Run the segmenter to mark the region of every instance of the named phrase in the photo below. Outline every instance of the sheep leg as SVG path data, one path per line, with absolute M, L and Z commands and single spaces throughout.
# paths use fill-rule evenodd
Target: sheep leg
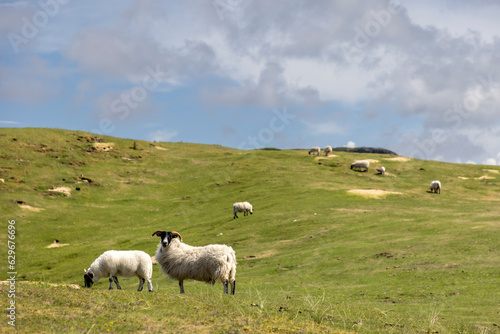
M 235 295 L 235 279 L 231 284 L 231 295 Z
M 114 276 L 110 275 L 109 279 L 110 287 L 109 285 L 109 290 L 112 290 L 113 288 L 113 277 Z
M 227 294 L 228 292 L 228 280 L 225 280 L 223 283 L 224 290 L 224 294 Z
M 148 287 L 148 291 L 151 292 L 153 291 L 153 287 L 151 279 L 148 279 L 147 282 Z
M 183 282 L 184 281 L 179 281 L 180 292 L 181 294 L 184 293 Z
M 239 218 L 237 215 L 237 213 L 235 211 L 233 219 L 238 218 Z
M 116 283 L 118 291 L 119 290 L 121 290 L 121 286 L 119 284 L 117 276 L 113 276 L 114 280 L 115 284 Z
M 143 289 L 143 287 L 145 280 L 144 278 L 139 278 L 139 284 L 137 292 L 138 291 L 142 291 Z

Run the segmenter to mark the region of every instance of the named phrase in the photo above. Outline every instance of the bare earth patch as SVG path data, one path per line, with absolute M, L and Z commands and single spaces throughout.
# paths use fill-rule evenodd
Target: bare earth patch
M 169 149 L 158 146 L 154 146 L 156 149 L 161 150 L 167 150 Z
M 367 161 L 371 163 L 379 163 L 379 160 L 373 159 L 362 159 L 363 161 Z
M 379 198 L 384 197 L 391 194 L 403 194 L 399 192 L 393 192 L 381 190 L 373 189 L 353 189 L 348 191 L 349 193 L 362 196 L 364 197 L 373 198 Z
M 405 157 L 395 157 L 393 158 L 387 158 L 383 160 L 387 160 L 390 161 L 407 162 L 411 160 L 412 159 Z
M 66 196 L 70 197 L 71 195 L 71 188 L 62 186 L 64 187 L 52 187 L 47 190 L 49 191 L 56 192 L 60 192 L 65 194 Z
M 114 147 L 114 143 L 93 143 L 93 145 L 92 147 L 95 151 L 100 152 L 106 152 L 111 151 Z
M 458 178 L 463 180 L 467 180 L 470 178 L 466 177 L 459 176 Z
M 67 246 L 70 244 L 64 244 L 57 241 L 54 241 L 54 242 L 47 246 L 45 247 L 48 248 L 54 248 Z
M 18 206 L 22 209 L 27 210 L 33 212 L 39 212 L 44 210 L 46 209 L 40 208 L 36 208 L 25 204 L 21 204 Z
M 484 171 L 492 173 L 500 174 L 500 171 L 498 170 L 487 169 L 483 169 Z

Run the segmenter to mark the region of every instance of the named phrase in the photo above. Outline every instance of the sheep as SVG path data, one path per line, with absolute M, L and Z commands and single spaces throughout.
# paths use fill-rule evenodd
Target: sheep
M 328 154 L 332 152 L 332 148 L 331 146 L 327 146 L 324 148 L 325 156 L 326 156 L 330 155 Z
M 231 294 L 235 295 L 236 256 L 232 247 L 224 245 L 209 245 L 202 247 L 195 247 L 183 243 L 181 235 L 176 231 L 169 232 L 158 230 L 153 233 L 151 237 L 156 236 L 160 237 L 161 241 L 156 252 L 155 259 L 162 269 L 164 274 L 170 278 L 179 281 L 180 293 L 184 293 L 183 282 L 186 278 L 213 284 L 219 279 L 223 284 L 224 290 L 224 294 L 228 294 L 228 281 L 231 285 Z
M 441 185 L 440 181 L 436 180 L 435 180 L 433 181 L 432 181 L 429 188 L 430 188 L 430 192 L 439 193 L 440 195 Z
M 309 151 L 309 156 L 312 153 L 317 153 L 318 157 L 320 154 L 320 149 L 321 151 L 320 147 L 319 147 L 315 146 L 317 147 L 312 147 Z
M 383 167 L 380 167 L 380 169 L 376 169 L 378 173 L 378 174 L 385 175 L 385 167 L 381 166 Z
M 147 283 L 149 292 L 153 292 L 153 288 L 151 279 L 153 270 L 151 257 L 146 252 L 134 250 L 132 251 L 119 251 L 111 250 L 105 252 L 94 261 L 88 270 L 84 270 L 84 275 L 85 287 L 90 288 L 94 282 L 96 282 L 105 277 L 109 277 L 110 284 L 109 289 L 113 290 L 113 280 L 116 284 L 118 290 L 121 290 L 117 276 L 130 277 L 137 276 L 139 279 L 138 291 L 142 291 L 145 280 Z
M 354 161 L 356 162 L 352 163 L 350 168 L 352 169 L 356 169 L 366 171 L 368 171 L 369 165 L 370 167 L 370 162 L 366 160 L 360 160 L 358 161 Z
M 245 217 L 246 215 L 247 217 L 248 213 L 253 214 L 253 206 L 248 202 L 238 202 L 233 204 L 233 215 L 234 213 L 233 219 L 238 218 L 239 218 L 237 215 L 238 212 L 243 212 Z

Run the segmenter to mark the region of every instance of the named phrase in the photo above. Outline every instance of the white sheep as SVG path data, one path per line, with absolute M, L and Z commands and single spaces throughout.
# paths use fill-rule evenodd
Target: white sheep
M 113 289 L 113 280 L 116 284 L 118 290 L 121 290 L 117 276 L 128 277 L 138 276 L 139 281 L 138 291 L 142 291 L 144 282 L 147 281 L 149 293 L 153 291 L 153 288 L 151 279 L 153 270 L 151 257 L 146 253 L 142 251 L 119 251 L 111 250 L 105 252 L 94 261 L 88 270 L 84 270 L 85 287 L 90 288 L 94 282 L 96 282 L 105 277 L 109 277 L 110 284 L 109 289 Z
M 369 165 L 370 167 L 370 162 L 366 160 L 360 160 L 358 161 L 354 161 L 356 162 L 352 163 L 350 168 L 359 170 L 368 171 Z
M 151 237 L 155 236 L 159 236 L 161 240 L 156 253 L 155 258 L 157 262 L 161 267 L 165 275 L 172 279 L 179 281 L 180 293 L 184 293 L 183 282 L 186 278 L 213 284 L 218 280 L 222 281 L 224 288 L 224 294 L 228 294 L 228 281 L 231 285 L 231 294 L 235 295 L 236 256 L 234 251 L 231 247 L 224 245 L 209 245 L 202 247 L 195 247 L 183 243 L 181 235 L 176 231 L 168 232 L 159 230 L 153 233 Z
M 309 156 L 312 153 L 317 153 L 318 157 L 319 156 L 321 148 L 320 150 L 320 147 L 315 146 L 317 147 L 312 147 L 309 151 Z
M 253 214 L 253 206 L 248 202 L 238 202 L 233 204 L 233 215 L 234 213 L 233 219 L 238 218 L 239 218 L 237 215 L 238 212 L 243 212 L 245 217 L 246 215 L 247 217 L 248 213 Z
M 440 181 L 436 180 L 432 181 L 429 188 L 430 188 L 430 192 L 440 193 L 441 188 L 441 184 Z
M 325 156 L 327 156 L 332 152 L 332 148 L 331 146 L 327 146 L 324 148 Z

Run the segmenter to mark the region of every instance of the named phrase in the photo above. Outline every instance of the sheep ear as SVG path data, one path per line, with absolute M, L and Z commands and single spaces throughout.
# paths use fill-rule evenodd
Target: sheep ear
M 166 231 L 158 230 L 154 232 L 151 236 L 151 237 L 156 236 L 162 236 L 160 235 Z
M 180 234 L 178 232 L 172 231 L 171 233 L 173 236 L 173 238 L 178 237 L 179 237 L 179 238 L 182 243 L 182 238 Z

